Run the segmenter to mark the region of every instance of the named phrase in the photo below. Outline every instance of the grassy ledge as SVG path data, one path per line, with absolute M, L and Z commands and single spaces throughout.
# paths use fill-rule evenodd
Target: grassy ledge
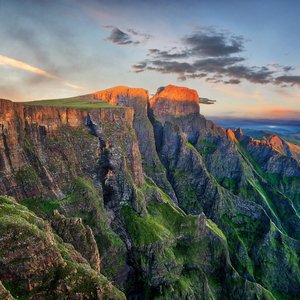
M 50 100 L 42 100 L 36 101 L 24 102 L 20 103 L 27 106 L 33 106 L 54 107 L 59 107 L 68 108 L 83 109 L 112 108 L 117 107 L 107 102 L 98 100 L 94 100 L 89 98 L 80 97 L 76 98 L 77 97 L 73 98 L 54 99 Z

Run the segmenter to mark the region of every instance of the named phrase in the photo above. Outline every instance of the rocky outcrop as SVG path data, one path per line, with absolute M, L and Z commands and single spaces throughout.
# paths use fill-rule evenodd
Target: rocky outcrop
M 299 147 L 283 140 L 277 136 L 271 135 L 261 140 L 257 140 L 249 136 L 245 135 L 240 131 L 235 130 L 234 134 L 237 138 L 237 142 L 244 155 L 252 164 L 256 172 L 270 184 L 290 198 L 294 206 L 299 213 L 300 209 L 300 166 L 298 158 L 298 153 Z M 283 205 L 278 211 L 285 211 L 284 207 L 288 205 Z M 283 197 L 279 195 L 276 197 L 280 198 Z
M 280 154 L 285 156 L 292 157 L 297 160 L 299 160 L 300 156 L 300 146 L 298 146 L 284 140 L 278 136 L 276 135 L 270 135 L 261 141 L 264 142 L 265 142 L 275 148 Z
M 91 268 L 74 248 L 69 245 L 64 243 L 54 235 L 49 224 L 43 220 L 37 217 L 25 207 L 15 202 L 12 198 L 4 197 L 0 197 L 0 219 L 1 241 L 0 280 L 9 286 L 13 295 L 28 299 L 34 299 L 61 298 L 68 297 L 74 299 L 101 299 L 106 297 L 109 299 L 124 299 L 123 294 L 115 288 L 101 275 L 92 270 Z
M 144 89 L 140 88 L 132 88 L 125 86 L 118 86 L 113 88 L 112 88 L 101 91 L 99 91 L 89 95 L 91 98 L 107 102 L 113 105 L 128 107 L 133 107 L 136 117 L 147 117 L 147 108 L 149 96 L 148 91 Z
M 57 233 L 63 240 L 64 242 L 72 244 L 77 251 L 88 261 L 90 265 L 95 271 L 100 272 L 100 256 L 96 242 L 92 231 L 90 227 L 83 224 L 82 219 L 78 218 L 67 218 L 59 213 L 57 210 L 55 210 L 51 219 L 51 224 Z
M 299 148 L 295 145 L 290 144 L 279 137 L 274 135 L 268 137 L 261 140 L 257 140 L 251 137 L 244 135 L 240 132 L 235 132 L 238 141 L 242 144 L 249 153 L 255 160 L 264 171 L 270 173 L 284 173 L 288 176 L 295 176 L 300 177 L 299 164 L 297 157 Z
M 199 114 L 200 109 L 199 106 L 199 98 L 198 94 L 195 90 L 189 89 L 185 87 L 181 87 L 170 85 L 165 87 L 159 88 L 156 94 L 150 101 L 150 106 L 153 113 L 156 119 L 160 121 L 167 120 L 171 118 L 186 116 L 190 114 Z

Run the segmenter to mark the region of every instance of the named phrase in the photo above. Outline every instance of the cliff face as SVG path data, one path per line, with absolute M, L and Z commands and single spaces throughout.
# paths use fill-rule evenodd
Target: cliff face
M 261 152 L 268 162 L 259 160 L 262 156 L 251 150 L 253 142 L 244 139 L 241 132 L 225 130 L 206 120 L 199 112 L 199 97 L 196 91 L 174 86 L 162 87 L 151 100 L 146 90 L 118 87 L 80 97 L 78 101 L 87 101 L 86 107 L 74 108 L 34 105 L 23 105 L 1 100 L 0 109 L 1 150 L 0 155 L 0 193 L 14 196 L 19 203 L 7 197 L 0 198 L 0 225 L 6 248 L 1 244 L 0 279 L 4 286 L 0 286 L 0 292 L 30 299 L 60 298 L 85 299 L 124 299 L 123 289 L 128 299 L 276 299 L 272 296 L 299 298 L 300 272 L 298 261 L 300 249 L 300 221 L 296 210 L 297 196 L 293 185 L 293 194 L 285 193 L 286 186 L 270 181 L 264 174 L 269 172 L 268 166 L 274 160 L 286 162 L 290 157 L 287 150 L 275 150 L 269 145 L 261 145 Z M 97 102 L 109 102 L 112 106 L 104 108 L 89 108 Z M 296 173 L 296 168 L 290 163 L 289 167 Z
M 143 159 L 143 171 L 154 180 L 156 184 L 164 190 L 175 202 L 177 201 L 176 196 L 169 182 L 166 177 L 165 171 L 157 154 L 155 144 L 153 128 L 148 116 L 149 96 L 146 90 L 138 88 L 131 88 L 124 86 L 117 87 L 94 93 L 89 95 L 91 98 L 107 102 L 111 104 L 124 106 L 133 108 L 134 112 L 133 126 L 138 140 L 139 149 Z
M 199 97 L 196 91 L 185 87 L 178 87 L 171 85 L 167 85 L 169 86 L 159 88 L 156 94 L 150 101 L 150 105 L 151 109 L 157 120 L 167 120 L 171 118 L 178 117 L 186 116 L 190 114 L 198 114 L 200 109 L 199 108 Z
M 76 250 L 88 261 L 90 265 L 95 271 L 100 272 L 100 256 L 99 252 L 94 236 L 93 232 L 89 226 L 84 226 L 82 219 L 78 218 L 67 218 L 59 213 L 56 209 L 53 213 L 53 216 L 51 220 L 51 224 L 57 233 L 64 241 L 73 245 Z
M 300 208 L 299 204 L 300 198 L 300 167 L 298 153 L 299 147 L 283 140 L 277 136 L 270 136 L 262 141 L 253 139 L 253 138 L 245 135 L 240 131 L 235 130 L 235 134 L 237 142 L 242 149 L 244 153 L 252 162 L 255 168 L 256 172 L 273 186 L 290 198 L 298 213 Z
M 268 281 L 269 288 L 283 290 L 286 286 L 279 283 L 279 278 L 270 274 L 270 267 L 260 263 L 263 259 L 261 254 L 269 256 L 265 251 L 265 247 L 274 248 L 273 242 L 282 230 L 293 238 L 299 239 L 299 219 L 292 203 L 270 184 L 260 177 L 243 151 L 236 143 L 237 139 L 231 131 L 228 136 L 224 130 L 205 120 L 200 114 L 196 112 L 178 117 L 169 116 L 162 118 L 159 110 L 153 112 L 155 121 L 154 126 L 157 144 L 157 150 L 161 160 L 167 170 L 168 178 L 174 188 L 179 204 L 185 211 L 193 214 L 203 212 L 220 226 L 227 236 L 229 245 L 232 251 L 232 260 L 235 268 L 247 278 L 251 280 L 255 279 L 264 282 Z M 282 253 L 272 257 L 277 263 L 275 274 L 284 268 L 281 262 L 282 259 L 288 262 L 288 255 Z M 292 276 L 290 286 L 294 293 L 298 293 L 296 286 L 297 279 Z M 294 247 L 291 239 L 287 242 L 298 254 L 298 246 Z M 295 268 L 295 264 L 288 263 L 288 268 Z M 273 228 L 270 222 L 274 222 L 278 226 Z M 279 252 L 280 245 L 276 243 L 275 247 Z M 253 263 L 254 269 L 248 267 Z M 218 183 L 222 184 L 225 189 L 220 187 Z M 158 92 L 154 99 L 160 96 Z M 173 101 L 170 95 L 169 102 Z
M 132 128 L 133 116 L 133 111 L 129 108 L 100 109 L 90 112 L 86 110 L 52 107 L 29 107 L 7 101 L 1 101 L 1 107 L 0 123 L 1 133 L 0 147 L 1 149 L 0 164 L 3 175 L 0 180 L 1 192 L 18 198 L 43 196 L 52 197 L 64 197 L 63 191 L 68 180 L 74 179 L 83 171 L 95 173 L 95 166 L 91 166 L 98 156 L 97 139 L 93 138 L 85 124 L 92 126 L 92 119 L 99 123 L 99 135 L 102 135 L 102 128 L 100 124 L 104 124 L 107 128 L 112 122 L 120 129 L 118 139 L 128 139 L 128 145 L 122 150 L 127 151 L 124 163 L 128 165 L 130 174 L 136 183 L 140 184 L 143 179 L 140 157 L 134 135 L 129 137 Z M 72 143 L 73 138 L 82 132 L 83 138 L 79 143 Z M 60 143 L 60 139 L 65 139 L 65 146 Z M 109 128 L 104 134 L 109 134 Z M 63 179 L 59 176 L 64 173 Z

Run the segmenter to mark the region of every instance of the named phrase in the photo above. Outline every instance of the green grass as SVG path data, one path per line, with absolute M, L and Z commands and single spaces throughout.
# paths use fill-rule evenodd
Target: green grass
M 22 184 L 24 186 L 28 185 L 26 186 L 34 187 L 38 180 L 38 176 L 35 170 L 32 166 L 27 166 L 20 168 L 15 174 L 15 176 L 18 182 Z
M 51 215 L 53 211 L 60 208 L 62 204 L 60 200 L 51 200 L 41 199 L 35 198 L 37 199 L 32 199 L 28 198 L 21 201 L 20 203 L 25 206 L 31 211 L 35 213 L 38 216 L 44 218 Z
M 239 193 L 238 192 L 238 181 L 232 178 L 228 177 L 215 177 L 218 183 L 235 194 Z
M 161 224 L 156 220 L 152 216 L 148 215 L 144 217 L 139 216 L 133 209 L 128 206 L 122 206 L 121 213 L 126 223 L 128 232 L 132 239 L 135 246 L 139 247 L 143 247 L 154 243 L 158 241 L 162 241 L 167 240 L 172 236 L 170 231 Z
M 207 155 L 212 154 L 216 151 L 217 147 L 217 144 L 209 141 L 205 139 L 203 140 L 199 140 L 198 142 L 197 149 L 201 155 Z
M 212 220 L 208 219 L 206 221 L 206 225 L 217 235 L 218 235 L 221 239 L 226 240 L 226 238 L 223 232 L 222 231 Z
M 95 100 L 87 98 L 81 97 L 76 97 L 74 98 L 66 98 L 49 100 L 45 100 L 33 101 L 22 103 L 23 104 L 27 106 L 34 106 L 55 107 L 72 108 L 81 109 L 88 109 L 107 108 L 111 108 L 116 107 L 107 102 L 103 101 Z

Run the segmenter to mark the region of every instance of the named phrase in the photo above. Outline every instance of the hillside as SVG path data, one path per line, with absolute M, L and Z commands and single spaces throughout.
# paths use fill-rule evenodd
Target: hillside
M 18 103 L 0 99 L 0 233 L 0 296 L 5 299 L 251 299 L 300 299 L 300 170 L 298 146 L 271 137 L 269 141 L 258 141 L 238 131 L 226 130 L 205 119 L 200 113 L 198 93 L 194 90 L 170 85 L 159 89 L 151 100 L 146 90 L 122 86 L 74 98 Z

